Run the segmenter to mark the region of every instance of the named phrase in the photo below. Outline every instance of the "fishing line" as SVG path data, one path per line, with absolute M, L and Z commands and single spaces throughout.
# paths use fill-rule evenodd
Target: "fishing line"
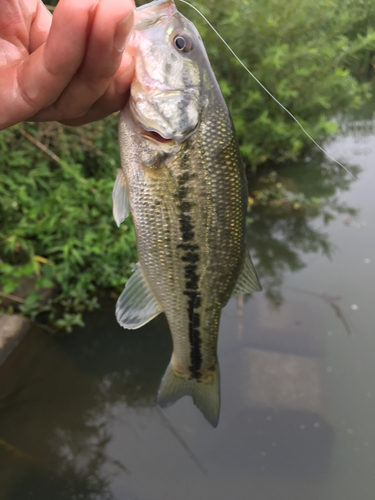
M 354 180 L 358 180 L 346 167 L 334 158 L 321 147 L 306 130 L 296 117 L 280 102 L 273 95 L 256 77 L 246 66 L 242 61 L 236 54 L 229 45 L 203 14 L 199 11 L 196 7 L 185 0 L 178 0 L 181 2 L 186 4 L 195 10 L 204 20 L 220 39 L 246 71 L 277 104 L 292 118 L 306 135 L 313 143 L 317 147 L 330 159 L 344 169 Z

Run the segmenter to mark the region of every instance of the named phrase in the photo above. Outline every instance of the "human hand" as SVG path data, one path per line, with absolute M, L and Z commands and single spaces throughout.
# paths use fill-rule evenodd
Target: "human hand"
M 0 130 L 24 120 L 39 121 L 58 121 L 70 125 L 79 125 L 100 119 L 122 108 L 127 102 L 129 86 L 133 75 L 133 58 L 124 51 L 125 39 L 132 25 L 134 4 L 133 0 L 60 0 L 52 16 L 40 0 L 0 0 Z

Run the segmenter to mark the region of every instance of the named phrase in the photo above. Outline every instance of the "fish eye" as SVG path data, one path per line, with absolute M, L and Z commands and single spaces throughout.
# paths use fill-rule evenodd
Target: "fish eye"
M 173 42 L 178 51 L 186 53 L 191 51 L 193 47 L 192 41 L 188 36 L 179 34 L 174 37 Z

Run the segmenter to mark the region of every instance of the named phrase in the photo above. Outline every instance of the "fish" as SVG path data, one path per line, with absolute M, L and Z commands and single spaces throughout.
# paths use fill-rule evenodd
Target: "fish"
M 203 42 L 194 24 L 178 12 L 173 0 L 155 0 L 135 9 L 133 26 L 127 40 L 126 50 L 134 57 L 135 75 L 131 84 L 129 100 L 119 117 L 119 138 L 121 165 L 113 191 L 113 214 L 118 226 L 131 212 L 135 229 L 139 260 L 116 304 L 116 316 L 120 325 L 127 329 L 139 328 L 164 311 L 173 339 L 173 352 L 158 392 L 158 404 L 163 408 L 188 394 L 212 426 L 217 427 L 220 410 L 220 380 L 217 350 L 218 333 L 221 311 L 232 296 L 262 289 L 245 243 L 247 200 L 247 182 L 231 117 L 210 64 Z

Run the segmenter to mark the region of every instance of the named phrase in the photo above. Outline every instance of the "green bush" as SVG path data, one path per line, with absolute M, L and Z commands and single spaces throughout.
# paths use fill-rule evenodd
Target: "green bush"
M 54 124 L 16 126 L 0 133 L 0 282 L 4 293 L 11 294 L 18 286 L 23 276 L 36 276 L 36 291 L 31 293 L 21 307 L 21 313 L 34 316 L 40 311 L 50 311 L 50 319 L 56 327 L 68 327 L 81 322 L 81 311 L 97 306 L 96 296 L 98 288 L 113 287 L 120 291 L 132 267 L 137 260 L 134 229 L 131 223 L 124 223 L 119 229 L 111 216 L 112 210 L 111 193 L 119 166 L 116 117 L 110 117 L 105 121 L 76 129 Z M 42 306 L 38 289 L 57 286 L 59 294 Z M 53 159 L 40 149 L 37 143 L 25 138 L 21 131 L 49 146 L 59 158 Z

